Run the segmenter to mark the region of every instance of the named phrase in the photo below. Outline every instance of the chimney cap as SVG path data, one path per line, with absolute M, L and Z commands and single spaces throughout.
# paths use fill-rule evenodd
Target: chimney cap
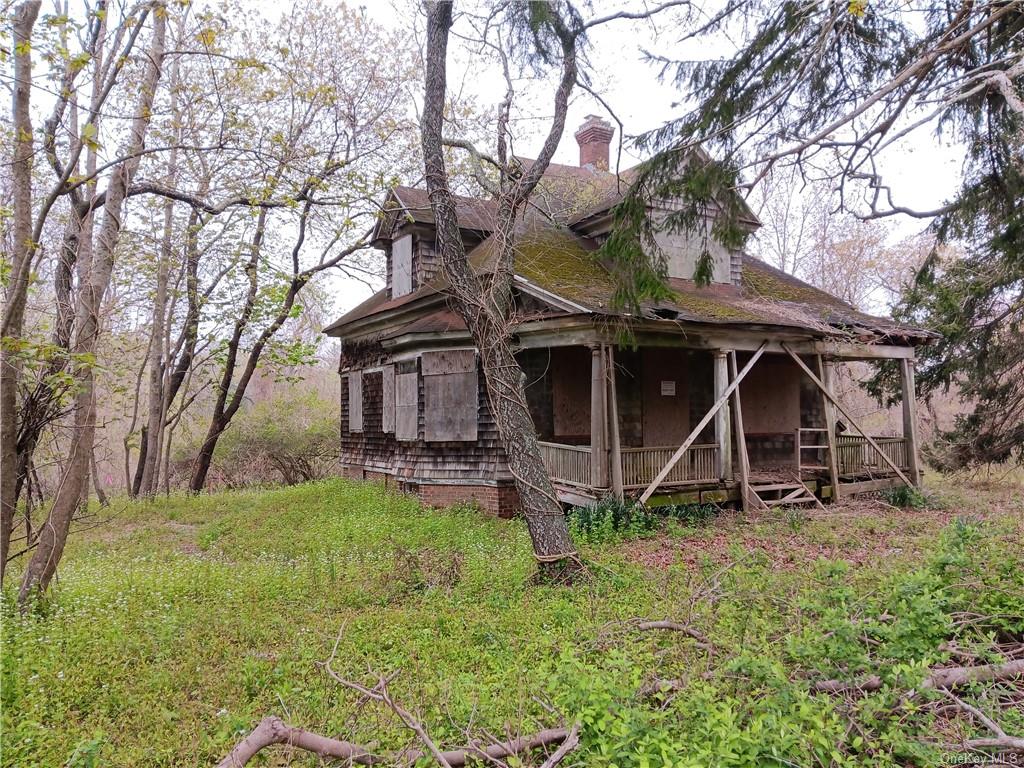
M 580 167 L 592 167 L 606 172 L 609 168 L 610 150 L 610 144 L 615 132 L 610 122 L 596 115 L 587 115 L 583 123 L 575 134 L 580 150 Z
M 597 115 L 587 115 L 575 135 L 578 141 L 594 138 L 606 139 L 609 143 L 614 134 L 615 130 L 610 122 Z

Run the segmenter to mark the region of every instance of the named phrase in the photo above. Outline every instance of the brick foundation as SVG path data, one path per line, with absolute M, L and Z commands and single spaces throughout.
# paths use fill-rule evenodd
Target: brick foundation
M 478 504 L 483 511 L 505 519 L 511 518 L 520 511 L 519 495 L 512 484 L 496 485 L 448 484 L 427 484 L 405 483 L 405 490 L 414 493 L 427 505 L 438 507 L 444 507 L 460 503 L 472 502 Z
M 424 504 L 436 507 L 443 507 L 469 502 L 478 504 L 483 511 L 504 519 L 509 519 L 522 512 L 517 490 L 511 483 L 495 485 L 466 483 L 450 484 L 429 484 L 406 480 L 400 480 L 389 473 L 377 471 L 354 465 L 342 465 L 339 469 L 340 476 L 350 479 L 381 482 L 387 487 L 418 496 Z

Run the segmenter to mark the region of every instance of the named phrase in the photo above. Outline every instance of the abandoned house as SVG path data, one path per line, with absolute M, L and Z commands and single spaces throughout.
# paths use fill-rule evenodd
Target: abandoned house
M 613 311 L 614 278 L 595 254 L 612 227 L 612 211 L 629 176 L 608 173 L 611 124 L 590 116 L 577 133 L 580 166 L 552 165 L 532 198 L 519 226 L 515 274 L 517 356 L 526 377 L 526 394 L 551 480 L 565 504 L 586 504 L 607 495 L 637 497 L 650 504 L 692 501 L 736 501 L 748 508 L 803 503 L 920 481 L 915 429 L 914 348 L 931 334 L 859 312 L 844 302 L 743 253 L 709 243 L 714 263 L 712 285 L 698 288 L 692 278 L 700 244 L 681 233 L 662 235 L 674 299 L 644 306 L 639 317 Z M 386 287 L 324 330 L 340 340 L 342 466 L 348 476 L 382 479 L 437 506 L 471 499 L 502 517 L 516 512 L 517 496 L 492 419 L 476 352 L 463 321 L 448 305 L 436 250 L 432 214 L 426 190 L 399 186 L 388 196 L 372 242 L 386 257 Z M 898 360 L 903 388 L 902 436 L 868 435 L 830 391 L 836 364 L 843 360 Z M 456 198 L 460 229 L 474 267 L 487 270 L 494 206 L 488 199 Z M 623 321 L 633 330 L 630 346 L 617 345 Z M 760 226 L 752 212 L 746 225 Z

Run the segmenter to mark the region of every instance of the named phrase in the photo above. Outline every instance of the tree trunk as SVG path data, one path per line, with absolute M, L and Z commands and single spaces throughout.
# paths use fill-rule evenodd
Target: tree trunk
M 95 445 L 90 457 L 90 473 L 92 477 L 93 485 L 100 506 L 105 507 L 109 506 L 109 499 L 102 486 L 98 471 L 98 467 L 95 454 Z
M 481 360 L 491 408 L 506 453 L 509 469 L 515 480 L 535 554 L 543 571 L 558 571 L 575 561 L 576 550 L 569 533 L 562 508 L 558 500 L 542 458 L 533 421 L 527 404 L 525 392 L 525 377 L 513 354 L 507 337 L 496 329 L 479 328 L 474 331 L 474 338 L 481 352 Z
M 169 271 L 173 252 L 174 215 L 175 201 L 169 197 L 164 202 L 163 217 L 163 230 L 158 261 L 152 320 L 153 341 L 149 356 L 149 383 L 147 395 L 147 444 L 144 456 L 139 455 L 142 466 L 139 493 L 150 498 L 158 488 L 161 452 L 163 443 L 165 414 L 167 405 L 165 387 L 168 349 L 165 348 L 165 335 L 169 320 L 167 316 Z M 176 125 L 174 143 L 168 155 L 166 186 L 174 187 L 178 174 L 178 145 L 181 141 L 182 119 L 179 113 L 179 87 L 180 57 L 175 57 L 169 72 L 169 112 Z M 177 39 L 181 41 L 186 14 L 179 15 Z
M 129 184 L 139 164 L 163 63 L 166 13 L 156 12 L 151 14 L 153 28 L 150 49 L 133 121 L 125 161 L 112 171 L 104 206 L 104 216 L 94 253 L 88 260 L 78 259 L 79 293 L 76 309 L 74 353 L 81 359 L 94 356 L 98 342 L 100 309 L 109 284 L 122 222 L 123 206 Z M 95 432 L 95 370 L 87 363 L 78 370 L 80 389 L 75 398 L 74 426 L 68 459 L 46 523 L 40 530 L 37 547 L 26 568 L 19 594 L 19 602 L 24 604 L 34 593 L 44 591 L 52 579 L 63 552 L 71 522 L 87 479 Z
M 575 51 L 565 49 L 562 78 L 556 98 L 556 117 L 542 153 L 520 181 L 503 178 L 496 235 L 500 256 L 494 273 L 486 283 L 470 267 L 457 222 L 454 201 L 448 183 L 442 144 L 442 130 L 446 93 L 446 58 L 448 37 L 452 23 L 452 2 L 437 2 L 427 4 L 426 87 L 421 130 L 426 182 L 435 219 L 442 269 L 449 282 L 454 306 L 468 326 L 480 354 L 491 409 L 521 501 L 536 558 L 544 573 L 573 572 L 580 564 L 563 513 L 541 455 L 534 425 L 525 397 L 524 376 L 511 350 L 511 261 L 514 245 L 513 234 L 517 213 L 549 164 L 563 127 L 569 91 L 575 79 Z
M 229 393 L 230 394 L 242 338 L 248 326 L 254 308 L 258 290 L 258 271 L 259 255 L 267 224 L 267 209 L 261 208 L 258 216 L 256 228 L 250 248 L 250 254 L 244 270 L 249 283 L 246 297 L 242 311 L 234 325 L 232 336 L 227 345 L 227 353 L 208 430 L 202 446 L 193 464 L 193 469 L 189 487 L 191 492 L 198 493 L 204 488 L 215 448 L 221 434 L 228 424 L 225 418 Z
M 32 236 L 32 165 L 34 152 L 31 118 L 31 90 L 32 68 L 30 42 L 42 0 L 32 0 L 19 5 L 13 15 L 14 84 L 12 109 L 13 125 L 11 180 L 13 203 L 13 244 L 11 258 L 11 273 L 6 293 L 2 321 L 0 351 L 0 583 L 4 575 L 16 507 L 15 488 L 17 484 L 18 462 L 16 450 L 17 432 L 17 394 L 21 365 L 14 345 L 22 335 L 32 260 L 36 249 Z

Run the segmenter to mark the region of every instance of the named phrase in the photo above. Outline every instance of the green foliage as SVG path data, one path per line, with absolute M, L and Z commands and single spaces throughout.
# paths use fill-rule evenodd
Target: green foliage
M 596 544 L 649 535 L 656 529 L 658 521 L 654 513 L 643 505 L 620 501 L 609 495 L 593 505 L 574 507 L 568 511 L 567 516 L 570 533 L 575 541 Z
M 680 504 L 656 507 L 652 510 L 656 515 L 688 525 L 700 527 L 710 524 L 720 511 L 716 505 L 709 503 L 686 503 Z
M 701 247 L 692 279 L 700 286 L 711 283 L 713 264 L 709 244 L 714 240 L 733 250 L 742 247 L 751 230 L 742 220 L 750 214 L 741 198 L 735 192 L 739 179 L 738 169 L 732 164 L 682 152 L 668 152 L 642 165 L 637 180 L 614 210 L 614 227 L 600 251 L 616 279 L 616 291 L 613 298 L 615 308 L 636 313 L 643 303 L 671 298 L 673 294 L 667 284 L 668 270 L 667 257 L 658 242 L 658 235 L 663 232 L 691 235 Z M 671 209 L 652 208 L 652 201 L 673 200 Z
M 885 499 L 889 504 L 903 508 L 918 509 L 924 509 L 928 504 L 928 499 L 920 489 L 909 486 L 897 486 L 899 487 L 884 490 L 882 494 Z
M 339 426 L 336 404 L 323 400 L 314 391 L 301 395 L 290 393 L 255 404 L 239 412 L 219 441 L 215 453 L 211 481 L 231 487 L 250 484 L 264 484 L 276 477 L 286 485 L 325 478 L 334 470 L 337 457 Z M 178 449 L 178 463 L 188 465 L 199 446 L 186 444 Z
M 415 707 L 439 745 L 465 743 L 464 724 L 493 733 L 555 725 L 540 696 L 583 727 L 573 761 L 586 766 L 885 766 L 937 764 L 936 725 L 925 694 L 905 700 L 929 666 L 949 662 L 946 642 L 995 662 L 992 639 L 1007 643 L 1024 637 L 1024 562 L 1019 515 L 992 523 L 960 518 L 938 534 L 933 520 L 915 519 L 807 520 L 797 537 L 787 533 L 783 519 L 694 529 L 684 551 L 719 540 L 714 559 L 657 570 L 630 561 L 619 539 L 591 546 L 592 580 L 573 589 L 531 583 L 535 566 L 524 524 L 490 518 L 471 507 L 431 511 L 376 484 L 335 480 L 267 491 L 246 490 L 128 504 L 107 524 L 71 540 L 58 585 L 37 610 L 20 615 L 11 601 L 16 571 L 3 594 L 0 696 L 5 766 L 211 765 L 268 713 L 387 751 L 408 744 L 408 730 L 392 717 L 371 715 L 363 703 L 334 684 L 319 666 L 339 641 L 334 664 L 341 674 L 367 682 L 401 668 L 390 689 L 401 703 Z M 747 534 L 783 543 L 798 557 L 839 525 L 857 526 L 840 531 L 840 541 L 860 545 L 875 530 L 891 549 L 865 565 L 834 558 L 791 569 L 746 545 Z M 710 655 L 682 633 L 621 631 L 608 640 L 607 630 L 635 616 L 680 618 L 703 631 L 715 648 Z M 868 670 L 882 676 L 884 688 L 851 702 L 809 690 L 808 680 L 829 677 L 848 680 Z M 679 507 L 665 516 L 693 523 L 712 513 Z M 1024 726 L 1020 715 L 1006 713 L 1001 723 L 1015 733 Z M 983 708 L 985 692 L 960 693 Z M 654 678 L 677 680 L 672 690 L 653 683 Z

